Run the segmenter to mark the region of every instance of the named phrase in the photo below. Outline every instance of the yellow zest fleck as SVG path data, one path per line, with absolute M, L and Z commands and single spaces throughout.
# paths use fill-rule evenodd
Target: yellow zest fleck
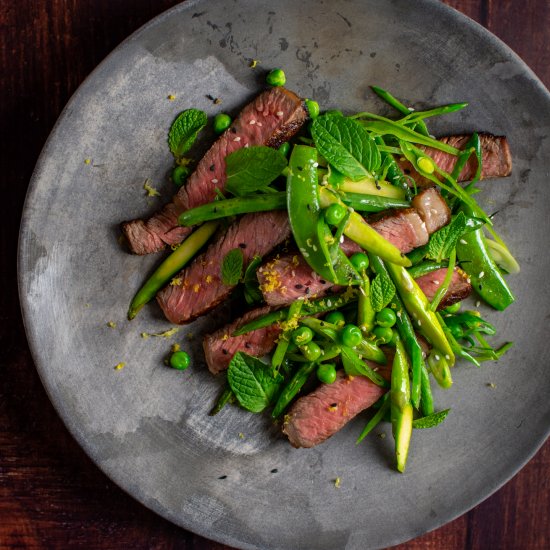
M 261 272 L 264 277 L 264 283 L 260 287 L 261 292 L 272 292 L 279 289 L 284 290 L 281 280 L 279 272 L 274 268 L 278 260 L 274 260 L 262 268 Z
M 259 60 L 254 59 L 250 62 L 249 67 L 253 69 L 261 62 Z
M 190 332 L 186 334 L 186 336 L 188 340 L 192 340 L 194 338 L 194 334 Z
M 141 336 L 144 340 L 150 337 L 156 337 L 169 338 L 176 334 L 180 329 L 179 327 L 174 327 L 170 329 L 162 332 L 156 333 L 149 333 L 143 332 L 142 331 Z
M 205 281 L 208 285 L 209 284 L 213 281 L 213 277 L 211 275 L 207 275 L 205 279 Z
M 124 368 L 126 364 L 123 362 L 121 362 L 117 364 L 114 368 L 114 370 L 120 370 Z
M 340 477 L 336 477 L 335 481 L 334 479 L 334 484 L 335 488 L 340 488 L 341 484 L 341 479 Z
M 238 435 L 240 439 L 244 439 L 245 437 L 243 433 L 241 431 Z
M 213 103 L 217 105 L 222 103 L 222 102 L 221 98 L 215 98 L 213 102 Z
M 331 405 L 326 409 L 330 412 L 334 412 L 338 409 L 338 405 L 336 403 L 335 405 Z
M 181 245 L 181 243 L 177 243 L 179 244 L 174 244 L 170 245 L 171 250 L 174 251 L 178 249 Z
M 116 328 L 116 326 L 117 326 L 115 322 L 111 321 L 107 322 L 107 324 L 108 328 Z
M 378 437 L 382 439 L 384 439 L 386 436 L 386 434 L 382 432 L 378 434 Z
M 170 283 L 170 286 L 181 286 L 183 282 L 182 279 L 183 278 L 175 277 L 177 278 L 173 278 Z
M 222 339 L 223 341 L 227 341 L 229 338 L 229 333 L 228 335 L 227 333 L 223 335 Z
M 119 245 L 124 245 L 126 242 L 126 237 L 124 235 L 120 235 L 117 240 Z
M 487 386 L 492 389 L 495 389 L 496 388 L 496 384 L 492 383 L 488 383 Z
M 193 285 L 193 292 L 198 293 L 200 290 L 200 284 L 197 283 Z
M 176 99 L 176 96 L 173 94 L 169 94 L 167 97 L 168 100 L 172 101 Z
M 179 349 L 181 349 L 179 344 L 175 343 L 171 346 L 171 352 L 174 353 L 181 350 Z
M 90 158 L 86 158 L 84 161 L 84 162 L 86 165 L 90 165 L 92 161 L 91 160 Z
M 350 383 L 354 378 L 354 376 L 352 375 L 348 375 L 347 379 Z
M 92 306 L 91 305 L 90 303 L 86 303 L 85 302 L 84 307 L 88 308 Z
M 147 178 L 144 183 L 143 187 L 147 192 L 147 196 L 150 197 L 156 196 L 160 196 L 160 193 L 154 188 L 149 184 L 149 180 Z

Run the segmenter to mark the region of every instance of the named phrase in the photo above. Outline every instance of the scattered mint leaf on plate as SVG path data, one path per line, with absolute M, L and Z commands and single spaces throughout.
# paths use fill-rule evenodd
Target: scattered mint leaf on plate
M 199 132 L 207 125 L 207 115 L 203 111 L 195 109 L 188 109 L 179 114 L 171 125 L 168 135 L 168 142 L 170 150 L 176 159 L 181 158 L 191 147 L 195 141 Z

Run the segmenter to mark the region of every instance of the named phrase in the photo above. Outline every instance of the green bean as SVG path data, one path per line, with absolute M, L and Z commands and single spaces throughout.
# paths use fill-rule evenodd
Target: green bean
M 413 111 L 397 122 L 404 124 L 419 122 L 420 120 L 424 120 L 431 117 L 456 112 L 463 109 L 468 106 L 468 103 L 456 103 L 442 106 L 432 109 L 424 111 Z
M 192 226 L 202 222 L 247 213 L 275 210 L 281 210 L 286 208 L 286 191 L 259 195 L 253 195 L 249 197 L 239 197 L 211 202 L 188 210 L 182 213 L 178 219 L 178 223 L 183 226 Z
M 229 384 L 226 384 L 224 390 L 221 394 L 212 410 L 210 411 L 209 415 L 214 416 L 222 410 L 226 404 L 235 402 L 235 396 Z
M 443 280 L 432 299 L 430 307 L 431 311 L 436 311 L 441 301 L 447 292 L 449 288 L 452 278 L 456 261 L 456 248 L 453 248 L 450 254 L 449 259 L 449 263 L 446 274 Z
M 404 472 L 408 454 L 412 432 L 413 409 L 410 398 L 409 366 L 406 354 L 401 340 L 397 337 L 396 346 L 396 352 L 393 363 L 391 377 L 390 400 L 390 410 L 391 414 L 392 430 L 395 442 L 397 468 L 399 472 Z
M 426 261 L 417 264 L 412 267 L 408 269 L 409 274 L 415 279 L 417 279 L 422 276 L 437 270 L 448 267 L 448 261 L 436 262 L 430 261 Z
M 373 195 L 354 193 L 342 193 L 342 201 L 347 205 L 358 211 L 365 212 L 380 212 L 392 208 L 406 208 L 410 207 L 410 202 L 404 200 L 385 197 L 377 195 Z
M 390 406 L 390 402 L 388 396 L 388 392 L 381 397 L 382 404 L 376 413 L 369 421 L 365 427 L 356 441 L 356 444 L 358 444 L 377 426 L 387 413 Z
M 314 362 L 306 362 L 295 373 L 288 384 L 284 387 L 279 396 L 272 413 L 272 417 L 275 418 L 279 417 L 284 411 L 292 400 L 299 392 L 311 374 L 315 369 L 318 363 Z
M 407 256 L 414 267 L 425 259 L 428 253 L 428 244 L 422 246 L 415 249 L 409 253 L 408 252 Z
M 290 334 L 293 329 L 286 329 L 279 337 L 276 348 L 272 356 L 272 368 L 277 371 L 283 362 L 290 342 Z M 303 304 L 303 300 L 297 300 L 290 305 L 287 318 L 287 323 L 292 326 L 299 317 L 301 309 Z
M 156 293 L 167 284 L 169 280 L 183 268 L 207 242 L 219 226 L 219 222 L 211 221 L 204 224 L 194 231 L 187 239 L 182 242 L 180 246 L 165 259 L 136 294 L 131 303 L 127 314 L 128 320 L 134 319 L 143 306 L 155 297 Z
M 439 349 L 433 348 L 428 356 L 427 362 L 434 377 L 440 386 L 445 389 L 450 388 L 453 382 L 449 367 L 449 363 L 444 355 L 443 355 Z
M 391 94 L 385 90 L 376 86 L 371 86 L 371 89 L 382 99 L 399 112 L 406 115 L 412 112 L 412 110 L 404 105 Z M 420 121 L 417 125 L 417 131 L 425 136 L 429 136 L 429 132 L 424 122 Z
M 309 316 L 339 309 L 345 305 L 357 301 L 357 291 L 350 288 L 343 293 L 326 298 L 318 298 L 314 300 L 304 300 L 301 313 L 305 316 Z M 244 325 L 232 334 L 232 336 L 237 336 L 245 334 L 251 331 L 266 327 L 278 322 L 283 321 L 288 316 L 288 308 L 284 308 L 259 317 Z

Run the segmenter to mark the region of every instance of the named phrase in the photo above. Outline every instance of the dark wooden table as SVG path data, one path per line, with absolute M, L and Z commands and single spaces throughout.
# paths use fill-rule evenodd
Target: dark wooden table
M 25 336 L 17 294 L 16 269 L 17 236 L 24 197 L 36 159 L 63 106 L 85 77 L 115 46 L 146 21 L 177 3 L 177 0 L 0 0 L 1 101 L 0 108 L 2 187 L 0 249 L 0 390 L 0 548 L 141 548 L 222 549 L 227 547 L 207 540 L 168 523 L 133 500 L 104 476 L 73 440 L 52 407 L 37 376 Z M 459 519 L 398 548 L 405 549 L 541 549 L 550 547 L 550 444 L 549 440 L 525 468 L 498 492 Z M 445 1 L 485 26 L 515 50 L 549 87 L 550 83 L 550 2 L 546 0 L 449 0 Z

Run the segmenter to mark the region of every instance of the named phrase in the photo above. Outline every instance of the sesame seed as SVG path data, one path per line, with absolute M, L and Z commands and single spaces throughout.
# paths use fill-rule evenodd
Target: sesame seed
M 253 118 L 252 120 L 250 120 L 249 124 L 252 125 L 256 124 L 256 122 Z
M 485 274 L 484 271 L 482 271 L 480 272 L 478 277 L 481 278 L 483 278 Z
M 234 142 L 238 142 L 241 141 L 241 137 L 238 136 L 233 139 Z
M 210 181 L 215 184 L 219 183 L 218 182 L 218 179 L 215 178 Z
M 461 239 L 458 241 L 462 244 L 467 245 L 467 241 L 465 239 Z
M 261 127 L 264 125 L 260 122 L 255 123 L 257 124 L 257 126 Z
M 419 318 L 418 322 L 418 326 L 421 326 L 422 324 L 421 320 Z
M 470 284 L 471 282 L 471 280 L 468 276 L 467 281 L 467 283 Z
M 284 115 L 283 111 L 278 111 L 276 114 L 276 116 L 281 117 Z
M 340 243 L 343 243 L 344 241 L 344 235 L 341 235 L 340 239 Z
M 434 357 L 436 361 L 439 361 L 440 360 L 440 356 L 436 354 Z
M 477 301 L 475 305 L 477 306 L 475 307 L 480 307 L 481 303 L 480 301 Z
M 317 167 L 319 166 L 318 162 L 314 162 L 312 165 L 313 167 Z
M 447 354 L 446 353 L 445 358 L 446 360 L 450 360 L 450 356 Z
M 433 281 L 432 279 L 432 283 L 435 284 L 439 284 L 439 281 L 434 279 Z

